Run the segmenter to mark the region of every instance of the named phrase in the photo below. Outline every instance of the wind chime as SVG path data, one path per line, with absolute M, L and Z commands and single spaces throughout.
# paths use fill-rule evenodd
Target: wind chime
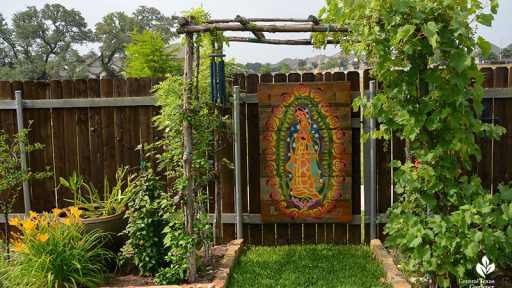
M 221 178 L 222 170 L 222 154 L 221 156 L 222 142 L 221 138 L 223 108 L 227 102 L 226 88 L 225 65 L 223 58 L 226 55 L 218 53 L 220 54 L 210 54 L 210 80 L 211 100 L 214 106 L 215 112 L 215 118 L 217 123 L 214 127 L 214 163 L 215 185 L 215 200 L 213 234 L 213 240 L 215 246 L 222 242 L 221 225 L 222 188 Z
M 221 106 L 227 104 L 226 88 L 225 65 L 223 58 L 226 55 L 222 54 L 209 54 L 210 60 L 210 75 L 211 97 L 211 102 L 217 104 L 218 100 Z

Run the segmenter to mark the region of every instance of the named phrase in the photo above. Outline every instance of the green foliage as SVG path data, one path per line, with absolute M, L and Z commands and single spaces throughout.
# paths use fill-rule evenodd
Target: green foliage
M 288 64 L 284 63 L 279 67 L 279 73 L 288 74 L 290 72 L 290 68 Z
M 1 80 L 23 80 L 27 79 L 36 80 L 58 79 L 62 77 L 71 78 L 85 76 L 84 71 L 86 70 L 85 63 L 73 46 L 82 44 L 91 39 L 91 32 L 87 27 L 86 23 L 80 12 L 73 9 L 67 9 L 59 4 L 46 4 L 39 10 L 34 6 L 28 6 L 26 10 L 15 13 L 12 17 L 12 26 L 9 26 L 4 17 L 0 13 L 0 53 L 4 65 L 0 71 Z
M 11 220 L 10 224 L 16 226 L 20 231 L 12 245 L 15 251 L 8 260 L 4 260 L 6 265 L 0 266 L 0 286 L 5 287 L 99 287 L 104 283 L 105 275 L 108 271 L 108 263 L 115 259 L 115 255 L 100 246 L 108 239 L 108 235 L 97 230 L 85 233 L 78 219 L 79 215 L 70 213 L 64 221 L 60 221 L 56 216 L 46 213 L 41 217 L 35 213 L 31 212 L 31 218 Z
M 122 70 L 118 68 L 115 68 L 113 64 L 116 57 L 123 59 L 125 56 L 125 45 L 129 43 L 131 39 L 130 33 L 133 31 L 133 19 L 123 12 L 111 12 L 104 16 L 101 22 L 96 23 L 94 35 L 95 39 L 100 45 L 99 50 L 100 54 L 99 59 L 103 70 L 107 76 L 113 78 L 119 75 Z
M 264 65 L 260 68 L 259 73 L 260 75 L 267 74 L 271 74 L 272 72 L 272 68 L 270 64 L 268 63 Z
M 509 44 L 509 45 L 501 50 L 501 55 L 503 59 L 512 59 L 512 44 Z
M 4 134 L 4 131 L 0 131 L 0 159 L 3 159 L 0 162 L 0 211 L 5 213 L 12 212 L 12 208 L 18 196 L 24 181 L 39 180 L 50 176 L 52 174 L 48 171 L 49 167 L 45 172 L 35 172 L 28 168 L 24 170 L 21 165 L 22 161 L 21 158 L 22 152 L 20 147 L 20 143 L 24 145 L 26 153 L 42 149 L 44 145 L 37 143 L 29 145 L 27 136 L 28 136 L 29 129 L 24 129 L 21 134 L 11 135 Z
M 132 42 L 126 45 L 125 49 L 127 54 L 126 61 L 126 77 L 160 77 L 169 74 L 178 75 L 182 73 L 182 66 L 174 55 L 175 52 L 180 49 L 180 46 L 173 49 L 169 46 L 165 44 L 160 33 L 158 32 L 143 30 L 142 33 L 138 33 L 134 30 L 132 33 Z
M 320 244 L 322 245 L 288 246 L 279 246 L 271 247 L 253 246 L 243 252 L 232 271 L 230 276 L 228 287 L 244 288 L 249 287 L 267 288 L 282 287 L 298 287 L 319 288 L 330 287 L 363 288 L 391 287 L 381 281 L 385 274 L 382 268 L 372 257 L 368 247 L 362 246 L 343 245 L 339 246 Z
M 163 14 L 154 7 L 140 6 L 131 16 L 119 11 L 109 13 L 102 18 L 102 21 L 96 24 L 94 33 L 95 41 L 100 43 L 99 51 L 100 50 L 99 60 L 105 73 L 112 78 L 120 75 L 124 67 L 116 67 L 116 59 L 123 59 L 126 55 L 125 50 L 125 46 L 132 41 L 131 33 L 135 29 L 140 35 L 145 30 L 158 33 L 166 46 L 176 35 L 172 30 L 175 25 L 173 20 Z
M 387 245 L 404 256 L 403 266 L 408 270 L 421 273 L 431 272 L 433 282 L 445 287 L 456 279 L 471 279 L 478 257 L 489 255 L 498 264 L 510 264 L 511 247 L 502 238 L 510 229 L 511 219 L 496 218 L 503 207 L 511 202 L 501 197 L 492 198 L 481 186 L 480 180 L 470 171 L 473 159 L 480 160 L 480 149 L 475 143 L 476 136 L 497 139 L 505 132 L 503 128 L 483 123 L 479 119 L 482 113 L 483 77 L 471 56 L 477 47 L 482 51 L 488 51 L 489 45 L 483 38 L 476 41 L 470 18 L 488 27 L 497 9 L 498 0 L 491 0 L 491 14 L 481 14 L 482 1 L 439 1 L 327 0 L 327 6 L 319 12 L 324 21 L 349 26 L 350 31 L 342 45 L 346 53 L 351 50 L 360 55 L 364 52 L 373 69 L 372 74 L 382 83 L 383 93 L 377 95 L 373 103 L 361 98 L 358 102 L 366 107 L 365 116 L 373 116 L 381 123 L 376 135 L 387 140 L 394 136 L 407 141 L 409 158 L 403 163 L 395 160 L 395 188 L 401 199 L 388 211 L 389 221 L 385 231 L 389 234 Z M 315 39 L 319 45 L 328 36 L 316 34 Z M 497 255 L 499 250 L 505 255 Z M 341 37 L 331 33 L 333 37 Z
M 167 267 L 168 264 L 165 259 L 168 250 L 163 245 L 165 235 L 162 233 L 169 223 L 168 219 L 163 217 L 162 200 L 166 199 L 170 196 L 164 191 L 164 183 L 155 176 L 151 168 L 147 166 L 147 170 L 143 171 L 137 180 L 132 191 L 132 195 L 128 203 L 129 208 L 124 218 L 128 218 L 128 225 L 123 233 L 128 236 L 128 240 L 122 250 L 123 260 L 132 259 L 142 275 L 152 276 L 159 272 L 163 267 Z
M 185 277 L 187 266 L 186 255 L 191 248 L 205 240 L 200 235 L 207 234 L 211 229 L 208 223 L 206 214 L 200 215 L 195 224 L 195 230 L 204 232 L 190 236 L 185 233 L 183 212 L 177 208 L 176 198 L 171 199 L 169 194 L 164 190 L 164 184 L 154 174 L 152 169 L 147 165 L 147 170 L 141 173 L 134 188 L 127 213 L 128 225 L 124 232 L 129 238 L 122 250 L 123 254 L 123 261 L 132 259 L 142 275 L 155 276 L 156 281 L 162 284 L 180 283 Z M 198 201 L 198 205 L 204 205 L 204 199 Z
M 92 218 L 96 217 L 114 215 L 125 211 L 126 205 L 130 198 L 131 192 L 134 186 L 134 181 L 135 175 L 127 175 L 128 167 L 119 167 L 115 175 L 116 183 L 113 187 L 110 187 L 107 177 L 104 178 L 103 193 L 100 194 L 97 188 L 91 183 L 87 184 L 81 175 L 78 176 L 75 171 L 70 177 L 68 181 L 60 176 L 60 184 L 70 190 L 73 195 L 73 199 L 66 200 L 74 206 L 78 206 L 83 211 L 82 218 Z
M 221 33 L 214 32 L 201 35 L 197 35 L 193 43 L 199 46 L 202 64 L 198 72 L 198 89 L 194 89 L 192 95 L 194 99 L 189 99 L 191 105 L 187 110 L 183 110 L 183 92 L 186 86 L 196 87 L 193 82 L 186 83 L 182 77 L 171 75 L 165 80 L 156 86 L 154 92 L 158 102 L 161 107 L 160 114 L 154 118 L 154 123 L 163 133 L 162 139 L 155 144 L 162 152 L 155 156 L 159 164 L 159 170 L 165 173 L 168 178 L 173 180 L 170 190 L 173 199 L 163 199 L 159 205 L 164 214 L 162 218 L 166 220 L 168 224 L 161 234 L 164 235 L 165 259 L 167 266 L 161 267 L 155 278 L 159 283 L 177 283 L 185 277 L 188 266 L 189 257 L 196 257 L 195 252 L 202 243 L 208 239 L 211 233 L 205 210 L 207 198 L 204 188 L 213 177 L 212 168 L 209 157 L 213 154 L 213 129 L 212 120 L 214 108 L 210 99 L 209 72 L 209 63 L 208 54 L 218 51 L 224 42 L 224 38 Z M 193 191 L 184 191 L 189 179 L 185 173 L 183 167 L 184 146 L 182 136 L 182 124 L 186 120 L 192 128 L 192 154 L 187 156 L 192 158 L 191 176 L 193 180 Z M 196 23 L 203 23 L 210 15 L 200 8 L 189 11 L 185 15 L 193 15 Z M 181 207 L 185 207 L 186 192 L 193 195 L 195 208 L 186 215 Z M 185 228 L 185 217 L 190 217 L 192 221 L 192 233 Z

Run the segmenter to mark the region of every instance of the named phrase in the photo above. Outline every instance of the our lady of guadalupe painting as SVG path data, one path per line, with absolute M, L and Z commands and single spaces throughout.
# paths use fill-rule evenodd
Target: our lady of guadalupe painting
M 261 214 L 263 222 L 345 222 L 351 220 L 351 120 L 350 109 L 351 95 L 349 83 L 344 82 L 329 82 L 325 83 L 317 83 L 259 84 L 259 100 L 262 165 L 261 182 Z

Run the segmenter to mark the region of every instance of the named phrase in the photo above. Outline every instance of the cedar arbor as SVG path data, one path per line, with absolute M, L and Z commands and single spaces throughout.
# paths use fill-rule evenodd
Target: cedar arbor
M 297 39 L 293 40 L 267 39 L 264 33 L 310 32 L 337 32 L 341 33 L 349 31 L 348 27 L 331 24 L 322 24 L 318 18 L 312 15 L 306 19 L 288 18 L 248 18 L 237 16 L 233 19 L 210 19 L 205 24 L 195 25 L 193 17 L 182 17 L 174 16 L 173 19 L 177 21 L 179 26 L 176 33 L 185 35 L 185 52 L 184 73 L 185 85 L 183 93 L 183 110 L 185 114 L 190 113 L 192 97 L 193 68 L 194 60 L 199 67 L 199 54 L 197 49 L 194 58 L 194 34 L 215 31 L 247 31 L 252 33 L 255 37 L 236 37 L 232 36 L 226 37 L 226 41 L 282 45 L 312 45 L 312 39 Z M 184 148 L 183 163 L 184 174 L 187 180 L 184 192 L 185 208 L 185 228 L 187 233 L 193 234 L 194 214 L 193 206 L 195 199 L 192 175 L 192 127 L 185 116 L 182 125 L 182 135 Z M 216 177 L 214 233 L 214 242 L 218 240 L 221 223 L 221 191 L 220 178 Z M 194 282 L 196 275 L 196 251 L 189 251 L 187 258 L 188 266 L 187 277 L 189 281 Z M 237 238 L 242 238 L 241 196 L 237 191 L 237 222 L 236 226 Z M 220 176 L 221 165 L 216 165 L 215 174 Z M 335 44 L 334 39 L 327 39 L 325 44 Z M 215 159 L 220 159 L 220 155 L 215 155 Z M 211 56 L 221 56 L 217 54 Z

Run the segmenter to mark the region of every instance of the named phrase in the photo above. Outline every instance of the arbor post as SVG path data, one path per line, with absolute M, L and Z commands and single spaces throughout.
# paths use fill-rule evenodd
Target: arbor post
M 185 37 L 186 38 L 185 47 L 185 55 L 184 76 L 185 82 L 183 94 L 183 110 L 186 115 L 183 119 L 182 125 L 183 141 L 184 148 L 183 155 L 183 163 L 184 175 L 186 179 L 186 183 L 184 191 L 185 203 L 185 228 L 187 233 L 192 236 L 194 233 L 194 205 L 195 199 L 193 186 L 192 163 L 192 129 L 191 124 L 188 119 L 191 117 L 190 102 L 192 94 L 193 70 L 193 49 L 194 51 L 193 37 L 193 33 L 187 33 Z M 195 281 L 196 275 L 196 250 L 193 244 L 187 254 L 187 278 L 191 283 Z

